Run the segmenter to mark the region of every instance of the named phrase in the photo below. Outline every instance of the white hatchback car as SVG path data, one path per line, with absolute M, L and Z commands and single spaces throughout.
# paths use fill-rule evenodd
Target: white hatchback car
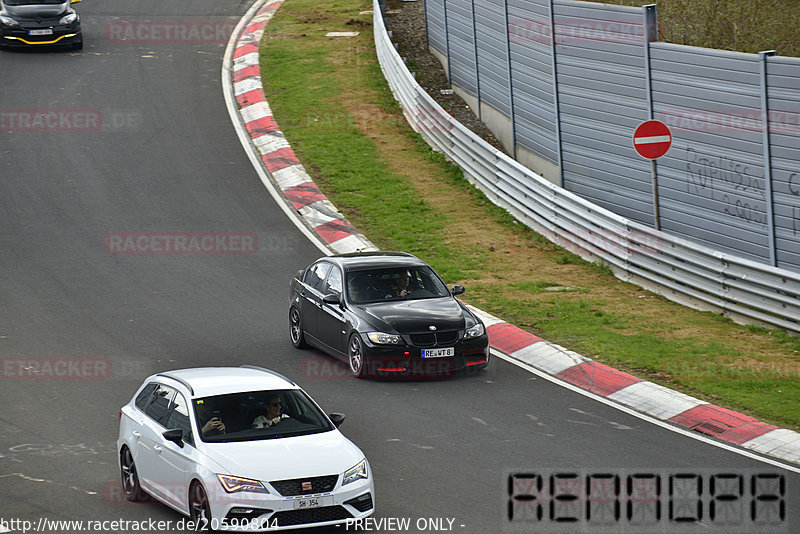
M 264 531 L 339 524 L 369 516 L 374 512 L 374 487 L 369 464 L 362 451 L 336 429 L 344 419 L 344 414 L 326 415 L 299 386 L 280 374 L 259 367 L 245 366 L 187 369 L 160 373 L 147 378 L 129 403 L 121 409 L 118 448 L 123 488 L 128 499 L 134 501 L 149 495 L 191 518 L 192 523 L 185 526 L 198 530 Z

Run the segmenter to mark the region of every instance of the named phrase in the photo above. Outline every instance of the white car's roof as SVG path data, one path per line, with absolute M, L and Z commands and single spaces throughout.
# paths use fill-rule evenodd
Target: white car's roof
M 192 388 L 194 398 L 240 392 L 279 389 L 300 389 L 297 385 L 281 375 L 265 369 L 238 367 L 205 367 L 166 371 L 155 376 L 174 378 Z

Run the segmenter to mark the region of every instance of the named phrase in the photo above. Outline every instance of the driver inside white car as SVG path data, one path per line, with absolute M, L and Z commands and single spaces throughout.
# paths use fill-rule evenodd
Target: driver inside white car
M 282 419 L 290 418 L 287 414 L 281 413 L 282 407 L 282 402 L 279 396 L 275 395 L 268 399 L 265 405 L 265 414 L 257 416 L 254 420 L 251 426 L 254 428 L 259 429 L 269 427 L 280 423 Z

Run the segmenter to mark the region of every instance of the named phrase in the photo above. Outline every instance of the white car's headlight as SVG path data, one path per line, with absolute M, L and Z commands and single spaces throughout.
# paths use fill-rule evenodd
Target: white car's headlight
M 76 20 L 78 16 L 77 13 L 71 13 L 66 15 L 60 19 L 59 24 L 70 24 Z
M 219 480 L 226 492 L 231 493 L 241 492 L 262 493 L 270 493 L 260 481 L 235 476 L 220 474 L 216 474 Z
M 399 335 L 391 334 L 380 332 L 371 332 L 367 334 L 370 341 L 376 344 L 401 344 L 401 338 Z
M 366 459 L 363 459 L 361 462 L 349 469 L 344 473 L 342 486 L 358 480 L 368 478 L 367 465 Z
M 474 326 L 466 330 L 464 335 L 464 339 L 470 339 L 482 336 L 485 332 L 485 328 L 484 328 L 483 324 L 479 323 Z
M 0 16 L 0 24 L 5 25 L 11 27 L 15 26 L 19 26 L 19 24 L 15 19 L 8 17 L 4 16 Z

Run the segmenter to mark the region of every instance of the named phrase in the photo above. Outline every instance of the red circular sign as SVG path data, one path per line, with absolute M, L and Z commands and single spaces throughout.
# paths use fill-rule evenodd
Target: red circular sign
M 656 159 L 661 157 L 669 150 L 672 140 L 671 132 L 665 124 L 656 120 L 648 120 L 639 125 L 636 129 L 633 136 L 633 145 L 638 154 L 644 158 L 651 159 Z

